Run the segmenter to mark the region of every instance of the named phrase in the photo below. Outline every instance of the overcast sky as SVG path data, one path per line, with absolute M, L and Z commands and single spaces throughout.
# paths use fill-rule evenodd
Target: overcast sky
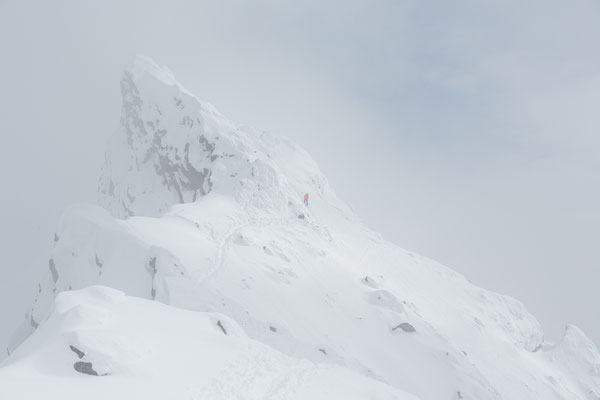
M 42 272 L 46 270 L 54 230 L 61 212 L 72 202 L 94 202 L 105 142 L 118 125 L 120 106 L 119 80 L 123 68 L 136 53 L 145 54 L 173 70 L 179 81 L 232 119 L 291 138 L 311 152 L 341 197 L 348 201 L 367 224 L 397 244 L 447 264 L 481 286 L 520 299 L 542 323 L 549 338 L 558 339 L 566 322 L 575 323 L 600 344 L 598 305 L 600 211 L 600 1 L 596 0 L 464 0 L 429 2 L 420 0 L 326 1 L 164 1 L 40 2 L 0 0 L 0 121 L 2 129 L 0 224 L 0 344 L 4 343 L 29 306 Z

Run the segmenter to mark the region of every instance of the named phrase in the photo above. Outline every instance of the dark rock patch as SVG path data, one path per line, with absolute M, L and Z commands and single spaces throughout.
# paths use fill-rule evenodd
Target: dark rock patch
M 94 376 L 98 376 L 97 372 L 93 370 L 91 362 L 85 362 L 79 361 L 74 364 L 74 369 L 78 372 L 85 374 Z
M 275 327 L 271 326 L 269 327 L 270 331 L 275 332 L 277 332 L 277 329 Z
M 70 348 L 81 360 L 85 355 L 85 353 L 76 347 L 71 345 L 70 344 Z
M 227 335 L 227 332 L 224 327 L 220 320 L 218 320 L 217 325 L 222 330 L 225 335 Z
M 54 259 L 53 261 L 52 257 L 49 261 L 49 268 L 52 274 L 52 276 L 54 283 L 56 283 L 58 279 L 59 275 L 55 265 Z
M 325 349 L 320 348 L 317 350 L 321 352 L 325 355 L 327 355 L 327 353 Z
M 399 329 L 403 330 L 404 332 L 413 333 L 411 332 L 416 332 L 416 329 L 410 324 L 406 322 L 402 323 L 393 328 L 392 327 L 392 331 Z
M 157 257 L 151 257 L 148 261 L 147 271 L 149 272 L 152 278 L 151 295 L 152 300 L 155 300 L 156 294 L 155 281 L 155 277 L 157 273 L 157 267 L 156 265 L 157 261 Z

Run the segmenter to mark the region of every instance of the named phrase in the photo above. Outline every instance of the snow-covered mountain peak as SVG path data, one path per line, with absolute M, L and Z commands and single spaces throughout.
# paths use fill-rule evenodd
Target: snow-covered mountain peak
M 126 68 L 124 73 L 130 75 L 133 82 L 137 84 L 137 85 L 149 75 L 151 79 L 156 79 L 168 86 L 177 86 L 181 88 L 181 85 L 176 80 L 172 71 L 166 67 L 158 65 L 150 58 L 144 55 L 139 54 L 134 57 L 132 62 Z
M 600 400 L 600 374 L 597 348 L 576 327 L 569 327 L 557 346 L 544 341 L 542 327 L 520 302 L 475 286 L 459 274 L 438 263 L 391 244 L 363 224 L 335 194 L 311 157 L 290 141 L 233 123 L 183 88 L 168 70 L 139 55 L 123 75 L 121 126 L 109 144 L 99 189 L 101 205 L 73 205 L 61 217 L 46 274 L 9 351 L 40 328 L 7 362 L 6 376 L 13 378 L 37 363 L 57 363 L 59 371 L 74 373 L 70 345 L 82 348 L 92 364 L 122 366 L 104 369 L 129 384 L 127 371 L 140 360 L 120 352 L 121 335 L 127 334 L 110 317 L 114 312 L 134 334 L 144 336 L 142 326 L 157 334 L 172 335 L 177 329 L 154 329 L 162 324 L 186 325 L 178 308 L 202 312 L 203 339 L 218 346 L 214 358 L 224 351 L 222 332 L 229 326 L 268 348 L 263 352 L 242 353 L 239 361 L 213 363 L 223 369 L 195 393 L 210 393 L 189 398 L 295 398 L 278 386 L 281 379 L 289 384 L 288 375 L 266 374 L 269 388 L 258 396 L 245 395 L 244 383 L 261 386 L 261 376 L 249 372 L 297 364 L 299 359 L 353 371 L 349 376 L 362 375 L 364 387 L 380 389 L 379 382 L 398 398 L 488 400 Z M 154 303 L 127 299 L 109 290 L 97 289 L 61 296 L 56 307 L 51 306 L 57 294 L 96 285 L 111 287 L 131 295 L 177 307 L 156 307 Z M 73 337 L 51 327 L 56 319 L 71 319 L 73 329 L 86 331 Z M 167 367 L 153 363 L 154 378 L 169 376 Z M 212 366 L 187 359 L 185 371 Z M 127 325 L 128 317 L 142 312 L 149 318 Z M 283 357 L 284 362 L 263 362 L 265 357 Z M 309 365 L 297 374 L 318 374 Z M 110 327 L 110 339 L 103 340 L 104 326 Z M 203 352 L 201 343 L 191 340 L 198 354 Z M 44 354 L 44 342 L 58 344 Z M 123 301 L 123 313 L 111 301 Z M 255 346 L 240 338 L 241 347 Z M 163 339 L 154 337 L 149 349 Z M 32 362 L 19 363 L 22 354 Z M 305 193 L 310 195 L 307 205 L 302 199 Z M 326 383 L 319 387 L 329 393 Z M 169 355 L 166 362 L 177 362 Z
M 100 203 L 114 215 L 120 217 L 139 215 L 155 216 L 163 214 L 173 205 L 193 202 L 213 191 L 235 197 L 245 202 L 258 202 L 263 209 L 273 208 L 278 212 L 300 214 L 302 194 L 329 196 L 332 203 L 340 203 L 328 186 L 325 178 L 309 155 L 288 141 L 232 122 L 223 117 L 213 106 L 201 101 L 176 81 L 171 71 L 158 65 L 146 56 L 137 56 L 131 66 L 125 70 L 121 81 L 122 107 L 120 128 L 109 144 L 104 170 L 100 182 Z
M 183 95 L 193 98 L 197 104 L 202 108 L 204 112 L 217 115 L 222 117 L 222 115 L 213 105 L 201 100 L 194 94 L 178 82 L 174 74 L 168 67 L 158 64 L 148 56 L 138 54 L 133 59 L 124 69 L 121 83 L 123 91 L 123 85 L 128 81 L 132 83 L 139 92 L 139 96 L 149 101 L 155 100 L 160 100 L 169 90 L 165 88 L 171 88 L 170 91 L 174 96 Z M 122 92 L 124 96 L 126 91 Z

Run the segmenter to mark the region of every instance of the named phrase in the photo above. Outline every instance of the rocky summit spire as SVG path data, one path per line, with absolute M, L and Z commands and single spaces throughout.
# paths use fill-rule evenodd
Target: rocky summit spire
M 137 56 L 132 64 L 124 72 L 121 80 L 122 108 L 119 132 L 112 139 L 106 154 L 105 166 L 100 181 L 99 191 L 101 204 L 117 217 L 136 215 L 156 215 L 162 213 L 171 205 L 177 203 L 192 202 L 210 192 L 212 185 L 212 171 L 215 161 L 219 156 L 215 136 L 211 134 L 207 121 L 218 115 L 212 108 L 205 107 L 179 84 L 169 70 L 157 65 L 147 57 Z
M 135 215 L 156 216 L 163 214 L 174 204 L 194 202 L 217 188 L 221 192 L 255 199 L 257 190 L 273 188 L 265 192 L 268 198 L 263 206 L 285 207 L 288 203 L 297 204 L 305 190 L 324 193 L 328 184 L 309 155 L 288 141 L 229 121 L 212 106 L 201 101 L 177 82 L 171 71 L 158 65 L 146 56 L 137 56 L 131 65 L 125 69 L 121 81 L 122 107 L 119 130 L 109 143 L 99 186 L 99 203 L 117 217 L 122 218 Z

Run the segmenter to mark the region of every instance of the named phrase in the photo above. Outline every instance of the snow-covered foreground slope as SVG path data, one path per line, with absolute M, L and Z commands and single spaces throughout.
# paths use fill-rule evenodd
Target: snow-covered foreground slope
M 101 206 L 77 205 L 66 212 L 59 225 L 49 269 L 25 322 L 16 334 L 11 350 L 45 320 L 56 293 L 98 284 L 113 287 L 133 295 L 191 310 L 222 313 L 237 323 L 248 336 L 290 357 L 344 367 L 425 400 L 454 399 L 583 399 L 600 399 L 600 357 L 595 346 L 576 327 L 569 327 L 559 344 L 545 343 L 539 324 L 518 301 L 472 286 L 465 278 L 437 263 L 392 245 L 364 226 L 343 201 L 339 200 L 310 156 L 289 141 L 230 122 L 209 105 L 203 103 L 178 84 L 169 71 L 140 56 L 122 79 L 123 107 L 120 132 L 111 140 L 99 188 Z M 303 193 L 310 193 L 309 205 L 302 204 Z
M 223 315 L 186 311 L 147 300 L 126 296 L 117 290 L 96 286 L 79 291 L 64 292 L 58 296 L 47 321 L 19 348 L 0 372 L 0 399 L 99 399 L 305 399 L 377 399 L 418 400 L 412 396 L 377 381 L 340 367 L 314 364 L 305 360 L 293 359 L 247 337 L 236 323 Z

